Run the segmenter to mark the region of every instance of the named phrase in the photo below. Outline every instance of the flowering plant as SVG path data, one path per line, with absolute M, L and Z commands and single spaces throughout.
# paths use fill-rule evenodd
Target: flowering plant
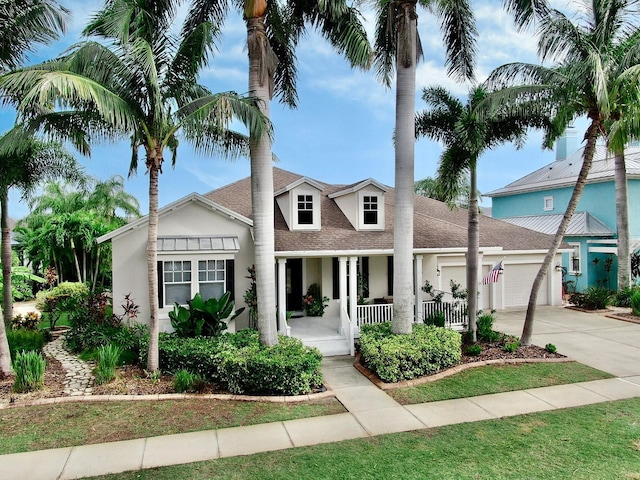
M 322 296 L 318 285 L 314 283 L 315 284 L 310 285 L 306 295 L 303 298 L 303 308 L 307 316 L 323 316 L 325 308 L 328 306 L 329 298 Z

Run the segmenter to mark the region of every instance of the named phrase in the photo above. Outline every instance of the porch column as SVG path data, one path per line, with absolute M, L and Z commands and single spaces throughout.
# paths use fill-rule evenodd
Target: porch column
M 356 322 L 357 312 L 357 300 L 358 296 L 357 279 L 357 257 L 349 257 L 349 300 L 350 298 L 349 307 L 349 316 L 352 322 Z
M 342 329 L 343 323 L 345 320 L 343 316 L 347 310 L 347 257 L 338 257 L 339 267 L 339 295 L 340 313 L 341 323 L 339 328 Z
M 414 322 L 422 323 L 424 321 L 423 314 L 422 306 L 422 302 L 423 268 L 423 255 L 415 255 L 415 277 L 414 281 L 415 301 L 415 311 Z
M 283 335 L 287 335 L 286 312 L 286 258 L 277 258 L 277 279 L 278 283 L 277 288 L 278 321 L 278 332 Z

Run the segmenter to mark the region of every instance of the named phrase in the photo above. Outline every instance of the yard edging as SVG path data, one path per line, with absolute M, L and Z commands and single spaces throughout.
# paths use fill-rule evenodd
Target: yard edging
M 0 410 L 4 409 L 11 408 L 79 402 L 105 402 L 130 401 L 186 400 L 191 399 L 233 401 L 260 402 L 283 403 L 296 403 L 335 397 L 333 390 L 325 384 L 326 391 L 312 394 L 289 396 L 257 396 L 226 394 L 163 394 L 141 395 L 85 395 L 45 398 L 22 402 L 6 403 L 0 404 Z
M 527 363 L 568 363 L 576 361 L 567 357 L 561 358 L 526 358 L 504 359 L 494 359 L 462 364 L 453 367 L 435 374 L 415 379 L 402 381 L 393 383 L 387 383 L 378 378 L 376 374 L 360 363 L 360 354 L 357 354 L 354 364 L 354 367 L 364 375 L 375 385 L 382 390 L 389 390 L 399 388 L 415 386 L 436 381 L 453 375 L 469 369 L 485 366 Z

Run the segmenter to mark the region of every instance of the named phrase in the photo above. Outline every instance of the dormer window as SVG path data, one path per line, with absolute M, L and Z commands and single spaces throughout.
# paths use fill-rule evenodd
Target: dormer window
M 297 195 L 297 205 L 298 225 L 313 225 L 313 195 Z
M 378 196 L 363 196 L 363 220 L 365 225 L 378 225 Z

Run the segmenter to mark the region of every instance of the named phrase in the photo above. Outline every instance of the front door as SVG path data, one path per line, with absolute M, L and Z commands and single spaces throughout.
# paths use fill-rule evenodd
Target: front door
M 302 259 L 287 259 L 286 266 L 286 311 L 302 311 L 302 306 L 303 289 L 302 280 Z

